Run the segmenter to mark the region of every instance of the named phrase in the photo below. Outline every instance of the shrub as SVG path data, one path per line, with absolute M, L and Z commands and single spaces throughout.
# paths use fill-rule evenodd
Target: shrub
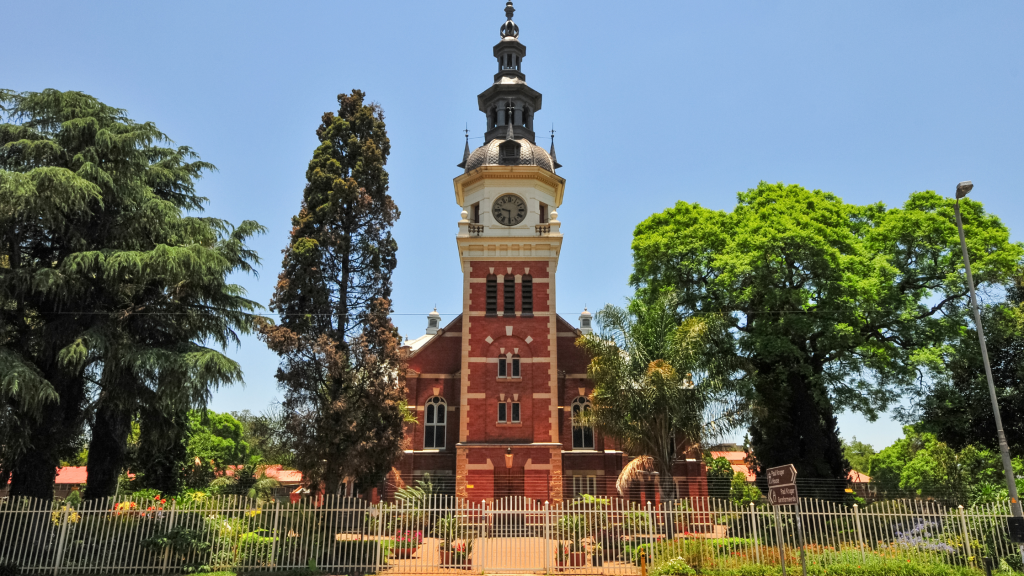
M 651 554 L 652 548 L 650 543 L 638 544 L 627 543 L 622 546 L 624 561 L 631 562 L 638 567 L 640 564 L 640 554 L 642 550 L 647 558 L 647 562 L 650 563 L 652 558 Z
M 659 564 L 650 571 L 650 576 L 691 576 L 696 574 L 695 570 L 691 567 L 681 558 L 674 558 Z

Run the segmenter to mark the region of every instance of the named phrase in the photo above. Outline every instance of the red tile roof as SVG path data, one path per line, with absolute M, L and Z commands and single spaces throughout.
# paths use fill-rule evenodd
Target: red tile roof
M 83 466 L 67 466 L 69 467 L 58 468 L 55 480 L 55 485 L 78 485 L 87 483 L 87 467 Z M 280 465 L 273 465 L 267 467 L 265 471 L 266 475 L 277 480 L 284 485 L 300 484 L 303 478 L 302 473 L 296 470 L 286 470 Z M 227 469 L 227 475 L 231 475 L 236 467 L 232 466 Z M 129 478 L 134 477 L 134 474 L 128 473 Z

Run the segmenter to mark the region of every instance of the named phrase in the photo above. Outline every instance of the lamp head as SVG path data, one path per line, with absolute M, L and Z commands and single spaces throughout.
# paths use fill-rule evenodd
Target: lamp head
M 973 188 L 973 183 L 970 181 L 959 182 L 956 189 L 956 198 L 960 199 L 966 196 Z

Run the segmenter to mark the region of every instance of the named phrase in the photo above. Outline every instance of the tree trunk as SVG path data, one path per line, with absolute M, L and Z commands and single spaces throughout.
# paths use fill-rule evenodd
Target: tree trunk
M 70 376 L 56 366 L 56 362 L 44 368 L 44 373 L 57 392 L 59 400 L 44 406 L 39 420 L 34 422 L 29 435 L 30 449 L 16 461 L 12 471 L 11 495 L 33 497 L 52 500 L 56 473 L 62 459 L 74 456 L 77 451 L 77 441 L 83 430 L 85 384 L 81 376 Z
M 51 500 L 54 496 L 54 486 L 57 468 L 60 464 L 58 441 L 61 437 L 60 422 L 60 406 L 52 404 L 43 410 L 41 423 L 33 429 L 29 436 L 32 448 L 17 461 L 12 472 L 11 496 L 23 496 Z
M 84 497 L 88 499 L 109 497 L 115 495 L 119 476 L 124 469 L 127 462 L 127 441 L 131 427 L 131 414 L 127 411 L 101 399 L 94 422 L 87 464 L 88 482 Z
M 750 428 L 751 446 L 761 474 L 768 468 L 788 464 L 795 465 L 801 480 L 816 479 L 834 480 L 826 486 L 820 484 L 805 496 L 826 497 L 841 496 L 845 489 L 845 481 L 848 468 L 843 455 L 836 417 L 825 385 L 816 378 L 799 371 L 800 364 L 798 360 L 782 372 L 766 366 L 760 373 L 767 375 L 757 381 L 756 390 L 760 406 L 754 409 Z

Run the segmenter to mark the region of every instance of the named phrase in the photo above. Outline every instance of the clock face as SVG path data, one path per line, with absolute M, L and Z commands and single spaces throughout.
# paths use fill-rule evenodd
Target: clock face
M 497 198 L 492 205 L 492 214 L 497 222 L 507 226 L 513 226 L 519 224 L 525 219 L 527 212 L 527 207 L 525 202 L 521 197 L 511 194 L 505 194 Z

